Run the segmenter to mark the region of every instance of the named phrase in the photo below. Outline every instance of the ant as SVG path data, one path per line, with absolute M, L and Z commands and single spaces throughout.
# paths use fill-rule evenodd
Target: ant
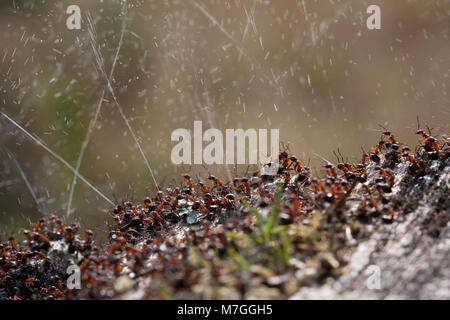
M 422 146 L 426 152 L 427 152 L 430 159 L 433 160 L 437 160 L 440 158 L 440 154 L 441 152 L 439 144 L 438 139 L 432 136 L 432 130 L 427 126 L 426 125 L 428 132 L 427 134 L 423 129 L 420 128 L 420 124 L 419 119 L 417 116 L 417 121 L 418 127 L 416 133 L 416 134 L 421 136 L 422 138 L 423 145 Z

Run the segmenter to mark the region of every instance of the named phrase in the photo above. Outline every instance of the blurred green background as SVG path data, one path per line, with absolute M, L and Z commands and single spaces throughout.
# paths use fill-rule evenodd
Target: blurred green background
M 179 182 L 179 173 L 187 171 L 204 178 L 209 172 L 227 179 L 225 166 L 173 166 L 170 160 L 171 148 L 176 144 L 170 141 L 171 132 L 178 127 L 193 129 L 193 120 L 203 120 L 205 128 L 279 128 L 281 141 L 303 161 L 320 171 L 320 163 L 313 154 L 335 161 L 332 151 L 338 148 L 351 161 L 360 159 L 362 146 L 367 150 L 379 140 L 379 123 L 394 131 L 400 140 L 412 145 L 418 140 L 414 133 L 417 116 L 437 132 L 448 133 L 450 116 L 449 92 L 450 56 L 450 1 L 362 1 L 358 0 L 326 1 L 255 1 L 251 0 L 165 1 L 91 1 L 4 0 L 0 4 L 0 108 L 75 167 L 89 127 L 102 101 L 101 107 L 80 166 L 80 173 L 110 199 L 141 201 L 145 196 L 154 194 L 153 182 L 143 159 L 121 115 L 99 66 L 108 74 L 115 64 L 111 84 L 116 98 L 139 141 L 160 185 L 169 186 Z M 26 137 L 8 121 L 0 116 L 0 237 L 15 232 L 43 214 L 65 215 L 74 176 L 67 168 Z M 78 179 L 73 195 L 71 220 L 79 220 L 82 226 L 103 230 L 110 221 L 101 211 L 112 207 Z M 81 6 L 82 30 L 68 30 L 66 8 L 72 4 Z M 381 30 L 368 30 L 366 8 L 372 4 L 380 5 L 382 14 Z M 230 167 L 231 175 L 248 169 Z M 96 58 L 93 48 L 100 53 Z

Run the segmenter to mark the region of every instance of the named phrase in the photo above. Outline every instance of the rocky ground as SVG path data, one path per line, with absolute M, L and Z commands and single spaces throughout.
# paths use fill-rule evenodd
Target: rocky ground
M 417 179 L 407 173 L 405 165 L 400 165 L 396 170 L 396 177 L 398 181 L 392 192 L 392 201 L 398 202 L 399 208 L 395 211 L 400 213 L 392 224 L 377 223 L 373 225 L 369 235 L 357 242 L 355 251 L 343 271 L 343 275 L 331 283 L 326 285 L 301 288 L 292 298 L 297 299 L 450 299 L 450 196 L 449 192 L 450 180 L 450 169 L 448 159 L 444 165 L 435 163 L 427 174 Z M 379 272 L 379 288 L 373 288 L 373 278 Z
M 213 176 L 206 177 L 204 181 L 196 181 L 186 174 L 186 183 L 178 188 L 159 189 L 154 197 L 145 199 L 142 204 L 122 203 L 109 213 L 117 221 L 109 235 L 109 243 L 96 247 L 90 230 L 83 236 L 79 235 L 77 225 L 65 223 L 56 217 L 45 217 L 25 233 L 27 240 L 17 245 L 14 238 L 0 245 L 0 299 L 192 299 L 362 299 L 450 299 L 450 223 L 449 179 L 450 175 L 450 149 L 448 136 L 433 137 L 430 132 L 418 130 L 419 144 L 413 151 L 399 142 L 391 132 L 383 131 L 379 142 L 368 154 L 364 154 L 360 163 L 350 164 L 341 159 L 338 164 L 324 163 L 325 176 L 317 177 L 295 157 L 281 152 L 278 166 L 268 164 L 250 177 L 237 177 L 231 182 L 224 182 Z

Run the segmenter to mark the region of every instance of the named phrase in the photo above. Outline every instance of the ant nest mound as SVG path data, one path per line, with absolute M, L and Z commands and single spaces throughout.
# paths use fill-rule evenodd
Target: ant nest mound
M 196 181 L 188 174 L 182 175 L 187 182 L 175 188 L 158 189 L 154 197 L 145 199 L 141 204 L 121 203 L 109 213 L 116 223 L 110 230 L 108 244 L 95 245 L 91 231 L 80 237 L 76 223 L 69 226 L 56 217 L 41 219 L 31 231 L 25 231 L 26 240 L 18 245 L 13 237 L 0 246 L 0 299 L 76 299 L 103 298 L 164 299 L 168 298 L 233 299 L 292 298 L 306 299 L 339 298 L 450 298 L 448 282 L 450 278 L 450 202 L 449 198 L 450 158 L 449 137 L 443 136 L 436 138 L 421 130 L 417 131 L 421 141 L 413 153 L 406 145 L 397 142 L 392 133 L 386 130 L 378 144 L 357 163 L 327 163 L 323 166 L 326 174 L 317 178 L 294 156 L 281 152 L 276 170 L 265 168 L 249 177 L 237 177 L 227 183 L 210 174 L 204 181 Z

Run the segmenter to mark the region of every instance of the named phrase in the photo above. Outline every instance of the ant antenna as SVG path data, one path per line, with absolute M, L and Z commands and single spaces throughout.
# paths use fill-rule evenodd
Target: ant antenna
M 182 164 L 181 167 L 183 169 L 184 173 L 190 173 L 192 169 L 192 165 L 189 165 L 189 169 L 187 171 L 186 168 L 185 169 L 184 164 Z
M 250 165 L 249 163 L 247 166 L 247 167 L 246 171 L 244 175 L 245 176 L 247 176 L 249 171 Z
M 337 159 L 338 163 L 340 162 L 340 159 L 336 152 L 333 150 L 333 153 Z
M 207 171 L 209 177 L 211 174 L 211 173 L 208 168 L 207 168 L 205 164 L 202 164 L 203 170 L 204 168 L 206 172 Z
M 338 152 L 341 157 L 343 163 L 344 162 L 348 162 L 349 161 L 344 161 L 344 158 L 340 151 L 340 148 L 338 148 Z

